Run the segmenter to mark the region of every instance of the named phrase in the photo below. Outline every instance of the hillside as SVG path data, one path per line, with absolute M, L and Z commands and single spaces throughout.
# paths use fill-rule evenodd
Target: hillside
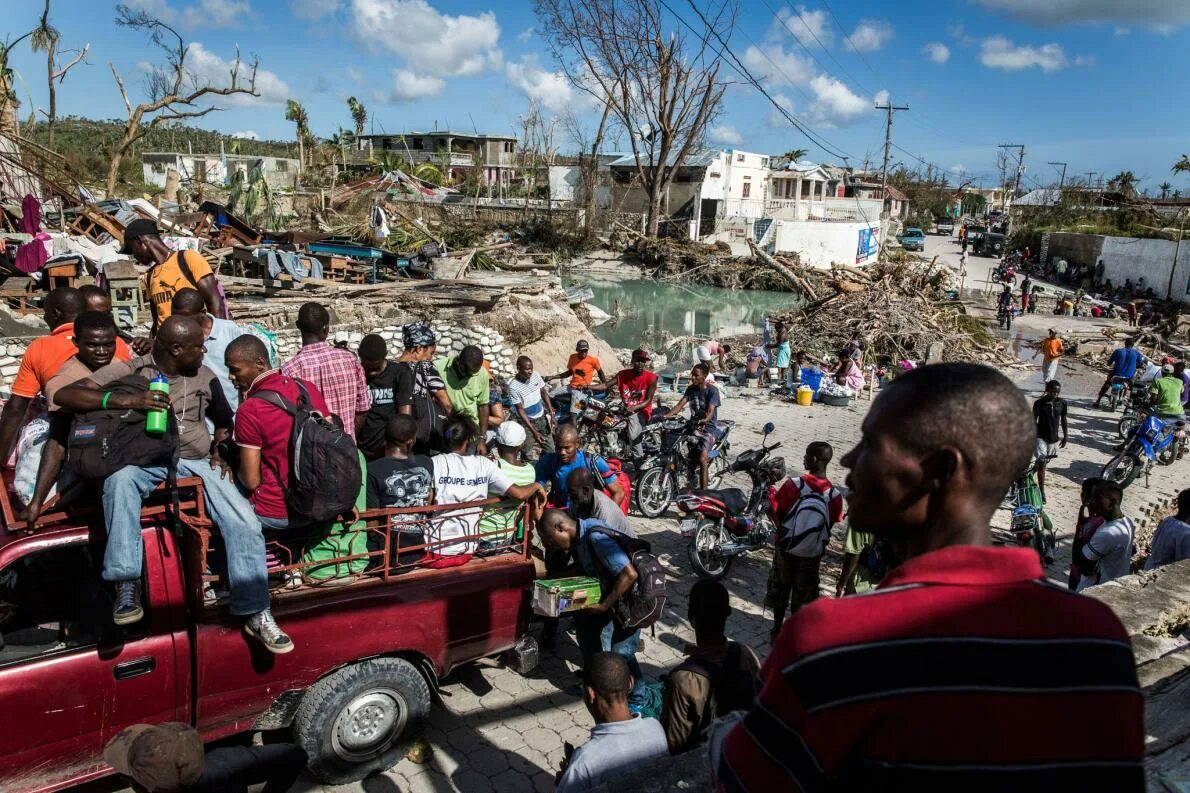
M 281 141 L 258 141 L 236 138 L 216 132 L 189 127 L 153 129 L 136 144 L 121 166 L 119 182 L 123 186 L 136 188 L 142 186 L 141 153 L 148 151 L 187 151 L 189 146 L 196 153 L 219 153 L 221 142 L 226 153 L 254 154 L 270 156 L 297 157 L 296 143 Z M 115 120 L 94 120 L 71 116 L 59 119 L 56 125 L 54 149 L 65 157 L 70 167 L 80 180 L 89 185 L 103 185 L 112 151 L 122 136 L 123 123 Z M 43 121 L 31 126 L 22 125 L 23 136 L 43 145 L 47 144 L 47 128 Z

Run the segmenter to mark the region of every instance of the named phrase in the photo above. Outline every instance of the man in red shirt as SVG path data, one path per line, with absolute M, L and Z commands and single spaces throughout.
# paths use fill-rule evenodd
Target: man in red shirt
M 800 609 L 784 626 L 761 671 L 762 693 L 751 712 L 715 728 L 709 753 L 719 791 L 1046 791 L 1139 793 L 1145 789 L 1143 701 L 1127 632 L 1107 605 L 1048 583 L 1036 553 L 1026 548 L 992 547 L 989 522 L 1013 480 L 1028 463 L 1033 451 L 1032 415 L 1019 389 L 998 371 L 977 364 L 949 363 L 922 367 L 903 374 L 881 391 L 863 423 L 861 441 L 846 457 L 851 527 L 893 541 L 904 561 L 872 593 L 839 599 L 820 599 Z
M 308 523 L 300 516 L 289 514 L 284 496 L 288 485 L 290 441 L 294 420 L 285 410 L 261 398 L 251 398 L 265 391 L 273 391 L 295 405 L 300 399 L 298 382 L 304 386 L 313 409 L 329 416 L 328 404 L 312 383 L 295 380 L 270 367 L 268 350 L 260 339 L 251 335 L 244 335 L 232 341 L 228 346 L 225 359 L 231 380 L 241 395 L 241 404 L 235 415 L 234 438 L 240 449 L 239 480 L 250 494 L 249 499 L 263 527 L 273 529 L 298 528 Z
M 620 397 L 629 413 L 627 425 L 628 438 L 630 445 L 634 445 L 642 432 L 642 425 L 650 423 L 658 380 L 657 374 L 645 368 L 650 358 L 645 349 L 635 349 L 631 357 L 631 366 L 617 373 L 615 382 Z
M 826 477 L 826 470 L 833 457 L 833 447 L 827 442 L 812 442 L 807 446 L 803 462 L 808 473 L 795 479 L 787 479 L 774 495 L 776 516 L 781 540 L 775 549 L 767 588 L 766 605 L 773 609 L 774 626 L 771 632 L 775 638 L 782 626 L 787 608 L 791 614 L 819 597 L 820 579 L 819 570 L 832 527 L 843 518 L 843 495 Z M 809 510 L 811 499 L 818 509 Z M 807 503 L 798 508 L 804 498 Z

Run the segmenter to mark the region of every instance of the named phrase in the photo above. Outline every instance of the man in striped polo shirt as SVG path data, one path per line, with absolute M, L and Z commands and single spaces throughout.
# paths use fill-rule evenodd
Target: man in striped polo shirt
M 990 519 L 1015 477 L 1029 463 L 1035 434 L 1028 405 L 1011 381 L 992 369 L 974 364 L 937 364 L 907 372 L 883 390 L 864 421 L 861 442 L 841 461 L 849 470 L 849 516 L 854 529 L 892 539 L 904 561 L 871 593 L 804 605 L 783 627 L 762 670 L 762 692 L 754 709 L 715 729 L 710 756 L 719 790 L 726 791 L 998 791 L 1143 792 L 1143 706 L 1128 635 L 1108 606 L 1049 584 L 1032 549 L 991 547 Z

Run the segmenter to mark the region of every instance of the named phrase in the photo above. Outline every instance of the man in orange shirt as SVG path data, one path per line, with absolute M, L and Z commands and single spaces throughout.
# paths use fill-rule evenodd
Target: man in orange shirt
M 161 239 L 156 224 L 146 219 L 138 219 L 130 222 L 125 231 L 122 253 L 132 255 L 143 265 L 151 265 L 145 277 L 154 323 L 154 332 L 172 313 L 171 302 L 174 294 L 184 288 L 194 288 L 203 296 L 209 314 L 218 318 L 227 318 L 226 307 L 215 276 L 207 260 L 195 251 L 171 251 Z
M 1038 354 L 1043 354 L 1043 364 L 1042 371 L 1044 384 L 1057 379 L 1059 361 L 1064 351 L 1064 345 L 1056 329 L 1050 327 L 1048 338 L 1042 340 L 1033 357 L 1035 360 Z
M 546 378 L 546 380 L 562 379 L 569 376 L 570 405 L 570 411 L 572 417 L 581 410 L 582 403 L 585 397 L 585 391 L 590 390 L 597 373 L 600 383 L 606 387 L 607 381 L 598 358 L 589 354 L 589 342 L 581 339 L 576 345 L 576 352 L 569 357 L 566 371 Z
M 50 334 L 33 340 L 26 350 L 11 389 L 12 394 L 0 414 L 0 467 L 6 464 L 29 407 L 35 398 L 42 393 L 46 384 L 77 351 L 73 332 L 75 319 L 84 310 L 84 299 L 77 289 L 70 287 L 60 287 L 50 292 L 43 300 L 43 317 L 50 330 Z M 116 340 L 116 360 L 129 360 L 131 356 L 128 346 L 121 340 Z

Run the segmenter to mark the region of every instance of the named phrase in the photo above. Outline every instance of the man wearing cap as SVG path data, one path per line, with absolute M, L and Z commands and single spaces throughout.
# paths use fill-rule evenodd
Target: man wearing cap
M 145 278 L 152 310 L 154 331 L 172 314 L 171 301 L 176 292 L 187 287 L 197 289 L 203 297 L 209 313 L 216 317 L 227 318 L 226 306 L 214 273 L 204 257 L 193 251 L 173 251 L 165 245 L 154 222 L 146 219 L 137 219 L 129 223 L 124 232 L 124 243 L 120 253 L 132 255 L 140 264 L 150 266 Z
M 571 399 L 570 410 L 572 417 L 581 411 L 586 391 L 591 388 L 596 373 L 601 384 L 606 384 L 607 380 L 602 369 L 601 363 L 597 357 L 589 354 L 589 341 L 581 340 L 576 343 L 576 352 L 569 357 L 566 371 L 546 378 L 548 380 L 562 379 L 570 376 L 569 390 Z
M 653 405 L 658 379 L 655 373 L 646 369 L 651 356 L 643 349 L 636 349 L 632 354 L 630 367 L 622 370 L 616 376 L 616 387 L 626 409 L 629 413 L 627 425 L 629 445 L 635 445 L 642 432 L 642 426 L 651 420 Z
M 1175 373 L 1175 366 L 1169 362 L 1162 366 L 1162 375 L 1154 380 L 1150 388 L 1150 394 L 1152 409 L 1157 418 L 1167 422 L 1177 422 L 1176 438 L 1179 445 L 1178 458 L 1184 456 L 1185 434 L 1185 411 L 1182 401 L 1183 382 L 1181 377 Z
M 124 729 L 109 742 L 104 752 L 105 762 L 139 789 L 154 793 L 247 793 L 248 786 L 264 784 L 263 793 L 282 793 L 290 789 L 307 764 L 305 751 L 290 743 L 276 743 L 259 746 L 224 746 L 204 754 L 202 739 L 194 728 L 180 722 L 168 722 L 159 725 L 139 724 Z

